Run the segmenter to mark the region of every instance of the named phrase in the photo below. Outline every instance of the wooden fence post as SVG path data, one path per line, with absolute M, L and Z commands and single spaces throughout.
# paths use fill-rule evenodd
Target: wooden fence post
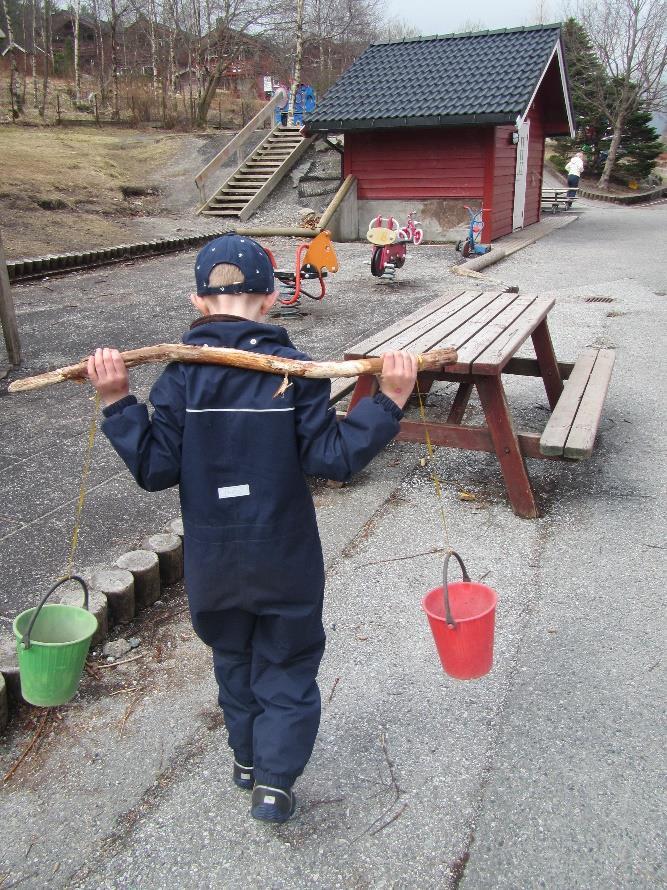
M 0 321 L 10 363 L 14 366 L 19 366 L 21 361 L 21 350 L 14 306 L 9 280 L 1 234 L 0 231 Z

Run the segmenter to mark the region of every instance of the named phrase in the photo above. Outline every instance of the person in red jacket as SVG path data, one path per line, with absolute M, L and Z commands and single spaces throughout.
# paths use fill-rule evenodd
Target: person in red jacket
M 184 531 L 185 579 L 194 630 L 213 651 L 214 669 L 234 760 L 233 779 L 239 787 L 252 790 L 251 815 L 267 822 L 283 822 L 293 814 L 296 802 L 292 786 L 309 761 L 319 726 L 320 698 L 316 678 L 325 643 L 322 615 L 324 572 L 321 544 L 306 474 L 345 481 L 367 464 L 398 432 L 402 409 L 416 384 L 416 357 L 400 351 L 385 354 L 378 394 L 362 399 L 342 422 L 329 406 L 330 381 L 295 377 L 280 398 L 274 398 L 277 378 L 270 374 L 224 366 L 174 363 L 167 366 L 151 390 L 152 414 L 129 393 L 128 373 L 118 351 L 104 347 L 88 359 L 88 375 L 105 404 L 102 429 L 141 487 L 151 491 L 179 485 Z M 228 347 L 297 359 L 309 358 L 295 349 L 283 328 L 262 321 L 277 297 L 271 263 L 261 244 L 232 232 L 207 244 L 198 254 L 195 266 L 197 293 L 190 298 L 201 315 L 182 339 L 189 344 Z

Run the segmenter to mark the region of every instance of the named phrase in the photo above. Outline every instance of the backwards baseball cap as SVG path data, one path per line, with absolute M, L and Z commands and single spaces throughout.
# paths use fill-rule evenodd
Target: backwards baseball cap
M 272 263 L 266 251 L 255 240 L 230 232 L 209 242 L 198 253 L 195 264 L 195 277 L 198 296 L 245 293 L 265 294 L 272 293 L 275 287 Z M 244 277 L 243 283 L 220 286 L 208 286 L 209 279 L 212 269 L 219 264 L 229 264 L 238 268 Z

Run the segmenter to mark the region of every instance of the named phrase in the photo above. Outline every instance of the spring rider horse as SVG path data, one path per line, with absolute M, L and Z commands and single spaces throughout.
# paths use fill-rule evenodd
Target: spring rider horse
M 326 293 L 325 279 L 329 273 L 336 273 L 339 269 L 338 259 L 331 240 L 331 233 L 327 230 L 322 230 L 310 242 L 297 245 L 294 270 L 279 269 L 272 253 L 265 247 L 274 268 L 274 274 L 280 283 L 280 294 L 276 310 L 270 314 L 283 316 L 300 315 L 300 296 L 305 296 L 316 301 L 321 301 Z M 311 293 L 303 287 L 303 282 L 319 281 L 320 294 Z
M 398 221 L 392 217 L 385 218 L 378 216 L 371 220 L 366 237 L 369 242 L 374 245 L 371 260 L 371 271 L 374 276 L 385 280 L 394 281 L 396 270 L 402 268 L 405 262 L 407 244 L 412 243 L 417 246 L 423 241 L 423 231 L 414 219 L 414 212 L 410 212 L 405 226 L 400 227 Z

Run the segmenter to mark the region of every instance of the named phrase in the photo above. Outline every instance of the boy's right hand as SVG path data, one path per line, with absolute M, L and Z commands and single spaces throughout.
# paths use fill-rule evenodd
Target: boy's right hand
M 417 375 L 417 357 L 410 353 L 402 351 L 386 352 L 383 356 L 383 364 L 380 379 L 380 391 L 392 400 L 402 409 L 413 391 Z
M 87 367 L 88 376 L 100 396 L 104 406 L 108 406 L 123 398 L 129 394 L 129 376 L 125 365 L 118 350 L 104 347 L 97 349 L 94 354 L 89 357 Z

